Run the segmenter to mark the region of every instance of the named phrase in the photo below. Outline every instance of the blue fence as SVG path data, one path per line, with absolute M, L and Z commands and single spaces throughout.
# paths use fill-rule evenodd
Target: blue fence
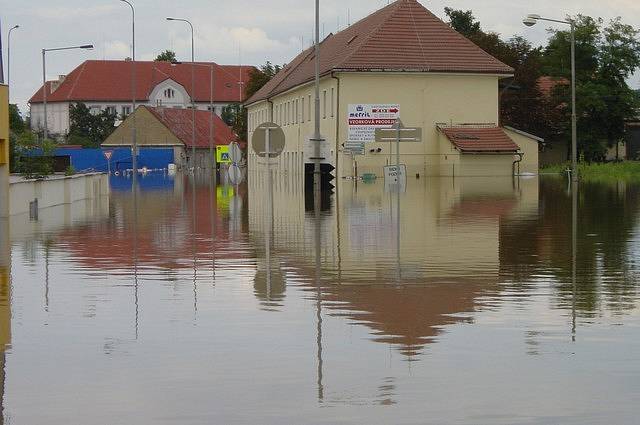
M 54 152 L 54 156 L 68 156 L 70 159 L 70 163 L 77 172 L 90 171 L 99 171 L 106 172 L 108 169 L 108 162 L 104 155 L 104 151 L 112 151 L 111 164 L 112 171 L 128 169 L 132 169 L 132 163 L 131 148 L 97 149 L 65 148 L 57 148 Z M 145 167 L 149 169 L 166 169 L 169 163 L 174 163 L 174 153 L 172 148 L 139 148 L 138 161 L 138 167 L 141 168 Z M 32 155 L 40 155 L 42 152 L 37 150 L 30 153 Z

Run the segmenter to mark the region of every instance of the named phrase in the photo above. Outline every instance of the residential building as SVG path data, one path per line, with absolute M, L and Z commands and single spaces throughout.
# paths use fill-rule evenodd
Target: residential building
M 398 0 L 339 32 L 325 37 L 320 46 L 320 104 L 321 134 L 327 140 L 322 155 L 336 167 L 338 176 L 368 173 L 382 174 L 383 166 L 395 163 L 395 143 L 375 142 L 374 127 L 389 127 L 398 116 L 406 127 L 421 127 L 422 141 L 401 143 L 401 162 L 407 165 L 408 175 L 511 175 L 516 161 L 520 161 L 521 172 L 537 172 L 539 139 L 499 127 L 499 80 L 512 76 L 513 69 L 496 59 L 462 36 L 414 0 Z M 313 144 L 307 140 L 313 134 L 314 98 L 314 48 L 302 52 L 247 101 L 249 138 L 257 126 L 270 120 L 283 127 L 286 139 L 285 149 L 279 159 L 281 168 L 302 172 L 303 164 L 312 156 Z M 352 155 L 348 146 L 355 142 L 365 145 L 361 155 Z M 256 163 L 255 154 L 249 153 L 249 167 Z M 464 144 L 456 141 L 465 138 L 466 133 L 470 134 Z
M 244 101 L 244 86 L 248 79 L 253 66 L 220 65 L 210 62 L 197 62 L 194 66 L 194 92 L 192 96 L 192 64 L 188 62 L 175 64 L 170 62 L 152 61 L 135 61 L 136 104 L 171 108 L 190 108 L 193 97 L 197 110 L 210 110 L 213 93 L 213 104 L 216 114 L 221 115 L 224 106 Z M 82 102 L 86 104 L 92 112 L 98 113 L 103 110 L 109 110 L 122 117 L 131 113 L 132 95 L 132 67 L 134 62 L 124 60 L 89 60 L 82 63 L 67 75 L 60 75 L 56 81 L 47 81 L 47 126 L 50 134 L 61 135 L 68 133 L 70 125 L 69 116 L 69 105 Z M 30 99 L 31 126 L 35 131 L 44 127 L 43 86 Z M 213 92 L 211 73 L 213 68 Z
M 0 221 L 3 217 L 7 217 L 9 213 L 8 203 L 9 203 L 9 143 L 9 111 L 8 86 L 4 84 L 0 80 Z M 0 74 L 2 70 L 0 66 Z
M 128 116 L 118 128 L 102 143 L 102 147 L 128 147 L 132 145 L 133 123 L 135 119 L 136 137 L 137 146 L 142 149 L 146 148 L 173 149 L 173 162 L 179 167 L 195 166 L 203 169 L 209 165 L 210 148 L 225 145 L 238 140 L 238 136 L 233 131 L 219 116 L 213 115 L 208 111 L 197 110 L 195 115 L 196 119 L 196 128 L 195 139 L 196 155 L 195 160 L 191 162 L 193 139 L 193 111 L 188 109 L 161 107 L 151 107 L 143 105 L 137 108 L 134 114 Z

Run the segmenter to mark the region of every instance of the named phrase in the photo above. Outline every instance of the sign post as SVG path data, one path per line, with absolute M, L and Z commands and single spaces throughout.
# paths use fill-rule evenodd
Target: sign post
M 106 159 L 108 163 L 108 175 L 111 175 L 111 166 L 110 162 L 113 154 L 113 151 L 111 150 L 107 150 L 103 151 L 103 154 Z
M 406 181 L 406 166 L 400 163 L 400 142 L 420 142 L 422 138 L 422 128 L 405 128 L 398 117 L 392 128 L 380 128 L 375 130 L 375 142 L 395 142 L 396 146 L 396 163 L 395 167 L 389 166 L 385 167 L 385 181 L 389 175 L 389 177 L 393 177 L 394 171 L 398 182 L 401 184 Z M 394 137 L 388 137 L 386 136 L 391 133 L 395 133 Z

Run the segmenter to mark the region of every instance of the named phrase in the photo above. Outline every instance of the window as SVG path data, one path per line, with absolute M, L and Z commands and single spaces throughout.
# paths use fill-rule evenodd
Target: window
M 124 117 L 128 116 L 131 112 L 131 106 L 122 106 L 121 109 L 121 113 L 122 117 Z
M 330 105 L 330 116 L 333 117 L 334 117 L 334 89 L 332 86 L 331 90 Z
M 163 93 L 165 98 L 169 98 L 168 99 L 176 97 L 175 96 L 175 91 L 171 88 L 166 88 Z
M 311 96 L 309 93 L 308 98 L 308 121 L 311 121 Z
M 297 98 L 295 101 L 295 124 L 298 124 L 299 120 L 299 101 Z
M 326 118 L 327 116 L 327 94 L 326 90 L 323 90 L 323 118 Z
M 304 105 L 305 105 L 304 97 L 302 97 L 301 100 L 301 122 L 304 123 L 305 121 L 305 109 Z

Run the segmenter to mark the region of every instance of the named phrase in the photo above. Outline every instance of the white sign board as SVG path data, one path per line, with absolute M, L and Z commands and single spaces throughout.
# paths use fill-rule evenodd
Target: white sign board
M 330 143 L 327 140 L 323 139 L 319 142 L 315 140 L 312 140 L 312 136 L 305 139 L 303 147 L 304 151 L 304 163 L 310 163 L 314 162 L 315 155 L 315 148 L 316 144 L 320 143 L 320 158 L 324 158 L 319 162 L 324 163 L 330 163 L 332 159 Z
M 233 142 L 229 144 L 229 155 L 231 159 L 231 162 L 236 164 L 240 162 L 242 158 L 242 151 L 238 143 L 234 142 Z
M 385 182 L 392 183 L 401 183 L 406 181 L 406 168 L 405 164 L 393 165 L 385 166 L 384 169 Z
M 348 109 L 348 141 L 373 142 L 375 139 L 375 132 L 376 128 L 391 128 L 396 121 L 400 116 L 400 105 L 396 104 L 349 104 Z

